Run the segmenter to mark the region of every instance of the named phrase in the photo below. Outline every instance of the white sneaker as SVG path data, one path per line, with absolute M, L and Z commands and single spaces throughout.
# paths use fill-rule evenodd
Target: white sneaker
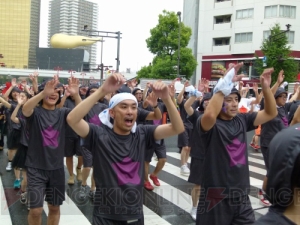
M 186 164 L 184 165 L 182 165 L 180 171 L 181 175 L 189 175 L 190 174 L 190 170 Z
M 7 171 L 11 171 L 12 169 L 12 162 L 8 162 L 6 169 Z
M 197 211 L 197 207 L 192 207 L 190 214 L 193 220 L 196 221 Z

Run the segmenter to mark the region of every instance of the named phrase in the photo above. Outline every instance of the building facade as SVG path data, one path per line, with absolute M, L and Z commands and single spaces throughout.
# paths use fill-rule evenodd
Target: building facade
M 21 69 L 26 68 L 36 68 L 36 48 L 39 47 L 39 37 L 40 15 L 40 0 L 0 0 L 0 25 L 1 29 L 0 38 L 0 54 L 4 57 L 0 59 L 1 67 L 13 68 L 17 68 Z
M 300 37 L 300 0 L 215 0 L 211 1 L 189 0 L 184 0 L 183 22 L 192 28 L 193 34 L 189 44 L 197 60 L 198 64 L 195 74 L 195 81 L 201 78 L 206 78 L 212 80 L 217 80 L 229 63 L 245 62 L 249 65 L 243 67 L 243 72 L 251 78 L 258 76 L 253 68 L 252 63 L 256 54 L 263 58 L 260 47 L 264 39 L 268 38 L 270 34 L 270 30 L 276 23 L 280 24 L 281 30 L 287 30 L 286 24 L 291 24 L 290 31 L 286 33 L 291 46 L 292 54 L 296 60 L 300 60 L 300 42 L 298 41 Z
M 49 3 L 49 9 L 48 32 L 48 47 L 51 47 L 50 40 L 53 35 L 57 33 L 62 33 L 70 35 L 86 35 L 82 31 L 85 25 L 88 25 L 89 29 L 98 30 L 98 4 L 85 0 L 51 0 Z M 77 47 L 88 51 L 90 55 L 90 64 L 96 64 L 97 54 L 97 43 L 90 46 Z

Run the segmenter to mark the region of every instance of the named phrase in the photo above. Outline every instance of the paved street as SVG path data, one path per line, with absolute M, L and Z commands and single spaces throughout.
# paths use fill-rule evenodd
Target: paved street
M 191 200 L 190 193 L 193 185 L 187 182 L 188 177 L 180 175 L 180 157 L 177 146 L 177 137 L 173 137 L 166 140 L 167 150 L 167 162 L 163 170 L 159 175 L 161 186 L 155 188 L 153 192 L 144 191 L 144 206 L 145 224 L 150 225 L 178 224 L 183 225 L 195 224 L 189 214 L 191 207 Z M 13 171 L 7 173 L 5 169 L 7 162 L 6 149 L 0 153 L 0 172 L 1 176 L 0 183 L 0 205 L 1 209 L 0 214 L 0 224 L 7 225 L 26 225 L 28 211 L 26 207 L 20 203 L 19 199 L 20 191 L 13 189 L 13 184 L 14 180 Z M 73 186 L 67 185 L 66 179 L 66 200 L 61 207 L 61 217 L 60 224 L 65 225 L 77 225 L 90 224 L 92 219 L 93 205 L 92 201 L 88 198 L 84 201 L 79 200 L 78 196 L 80 184 L 76 182 Z M 260 206 L 256 195 L 257 188 L 261 187 L 265 171 L 263 160 L 261 153 L 254 152 L 252 148 L 248 147 L 249 155 L 250 181 L 252 190 L 250 195 L 250 199 L 257 218 L 266 213 L 267 209 Z M 44 205 L 43 222 L 46 225 L 46 218 L 48 214 L 46 205 Z M 154 169 L 157 161 L 152 160 L 150 171 Z M 248 133 L 248 144 L 249 144 L 254 132 Z M 77 164 L 77 158 L 74 156 L 74 165 Z M 65 168 L 66 178 L 68 178 L 67 171 Z M 87 183 L 90 184 L 90 178 Z

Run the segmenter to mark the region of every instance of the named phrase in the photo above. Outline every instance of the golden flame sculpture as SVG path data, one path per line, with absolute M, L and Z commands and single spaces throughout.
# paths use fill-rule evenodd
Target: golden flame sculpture
M 61 33 L 59 33 L 53 35 L 50 40 L 50 43 L 53 48 L 63 48 L 67 49 L 74 48 L 81 46 L 86 46 L 91 45 L 98 41 L 100 41 L 103 39 L 101 38 L 96 38 L 81 36 L 73 36 Z

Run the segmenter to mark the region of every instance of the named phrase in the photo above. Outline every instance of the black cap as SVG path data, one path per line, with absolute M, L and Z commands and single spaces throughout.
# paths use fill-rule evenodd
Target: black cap
M 88 89 L 85 96 L 87 98 L 90 94 L 91 89 L 98 89 L 99 87 L 99 85 L 97 84 L 91 84 L 88 88 Z
M 238 98 L 239 103 L 241 99 L 241 96 L 238 90 L 234 87 L 234 89 L 233 87 L 230 94 L 237 94 Z
M 210 100 L 212 97 L 213 93 L 205 93 L 205 95 L 204 95 L 199 107 L 199 111 L 204 111 L 204 106 L 203 108 L 204 101 Z
M 281 93 L 286 93 L 287 95 L 287 92 L 284 88 L 280 87 L 279 87 L 276 92 L 274 96 L 275 98 L 275 99 L 279 97 L 279 95 L 283 94 Z
M 124 84 L 119 88 L 120 89 L 115 92 L 117 93 L 131 93 L 131 89 L 125 84 Z

